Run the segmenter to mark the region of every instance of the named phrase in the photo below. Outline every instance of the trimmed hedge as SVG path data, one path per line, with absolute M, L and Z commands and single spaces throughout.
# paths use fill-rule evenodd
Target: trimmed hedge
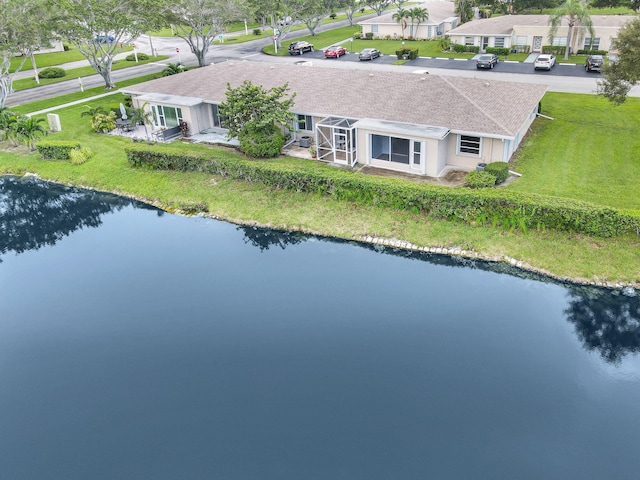
M 140 145 L 126 148 L 127 160 L 132 167 L 184 171 L 197 171 L 299 192 L 310 192 L 369 205 L 405 210 L 429 215 L 436 218 L 459 221 L 471 224 L 489 223 L 509 228 L 518 228 L 524 231 L 537 228 L 576 232 L 605 237 L 610 237 L 631 232 L 640 234 L 640 216 L 607 207 L 603 207 L 575 200 L 514 192 L 503 189 L 487 189 L 475 190 L 414 183 L 396 179 L 371 176 L 328 168 L 324 165 L 278 165 L 265 161 L 255 161 L 233 158 L 216 158 L 214 154 L 183 152 L 166 147 Z
M 543 46 L 542 49 L 542 53 L 545 54 L 552 54 L 556 56 L 560 56 L 565 54 L 566 48 L 566 46 Z
M 484 50 L 489 54 L 497 54 L 495 55 L 506 57 L 510 52 L 511 51 L 507 48 L 503 47 L 488 47 Z
M 509 167 L 508 163 L 504 162 L 494 162 L 486 165 L 484 170 L 495 177 L 495 184 L 500 184 L 504 182 L 508 178 L 509 174 Z
M 63 68 L 59 67 L 48 67 L 39 72 L 38 77 L 48 79 L 53 78 L 61 78 L 65 76 L 67 72 Z
M 494 187 L 496 183 L 496 179 L 495 176 L 488 172 L 484 171 L 471 171 L 465 176 L 465 180 L 468 186 L 475 189 L 482 188 L 487 188 Z
M 400 60 L 404 58 L 404 55 L 407 55 L 409 60 L 413 60 L 417 58 L 418 58 L 418 49 L 416 48 L 410 48 L 406 47 L 396 50 L 396 52 L 395 52 L 398 59 Z
M 601 55 L 606 56 L 609 52 L 605 50 L 594 50 L 582 49 L 577 51 L 578 56 L 579 55 Z
M 48 141 L 44 141 L 37 143 L 36 147 L 43 159 L 50 160 L 68 160 L 72 157 L 70 155 L 71 150 L 78 149 L 81 147 L 80 143 L 71 141 L 62 141 L 50 140 Z

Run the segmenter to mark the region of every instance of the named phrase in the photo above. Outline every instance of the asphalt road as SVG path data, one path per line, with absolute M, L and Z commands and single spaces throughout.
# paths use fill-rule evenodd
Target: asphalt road
M 600 73 L 586 72 L 582 65 L 568 65 L 558 64 L 550 71 L 535 71 L 531 63 L 502 61 L 493 70 L 477 70 L 473 60 L 422 58 L 410 61 L 401 66 L 391 64 L 397 57 L 386 55 L 372 61 L 360 62 L 356 54 L 348 54 L 338 59 L 326 59 L 321 49 L 327 45 L 316 45 L 316 51 L 299 56 L 274 57 L 262 54 L 261 49 L 266 45 L 271 43 L 271 39 L 263 38 L 255 41 L 239 44 L 215 44 L 210 49 L 206 59 L 210 64 L 230 60 L 241 60 L 280 63 L 302 63 L 320 67 L 334 68 L 390 70 L 453 76 L 463 76 L 528 83 L 540 83 L 548 85 L 550 91 L 595 94 Z M 186 43 L 178 37 L 152 37 L 153 47 L 159 55 L 168 55 L 169 59 L 164 62 L 151 63 L 115 71 L 111 74 L 115 82 L 161 71 L 168 62 L 176 63 L 181 62 L 189 67 L 197 64 Z M 5 104 L 10 107 L 79 91 L 79 83 L 77 79 L 16 92 L 10 95 Z M 104 85 L 102 78 L 97 75 L 82 78 L 84 89 Z M 151 53 L 150 37 L 145 35 L 135 41 L 140 52 Z M 292 39 L 305 34 L 306 30 L 289 34 L 283 41 L 284 49 Z M 630 96 L 640 97 L 640 85 L 631 89 Z

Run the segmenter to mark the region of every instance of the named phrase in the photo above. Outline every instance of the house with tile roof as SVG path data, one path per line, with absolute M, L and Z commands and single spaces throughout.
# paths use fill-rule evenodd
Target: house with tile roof
M 544 45 L 566 46 L 568 30 L 568 18 L 564 18 L 554 37 L 550 39 L 550 15 L 506 15 L 502 16 L 470 21 L 451 30 L 446 34 L 452 42 L 458 44 L 479 46 L 482 52 L 488 47 L 501 47 L 534 53 L 541 53 Z M 621 15 L 590 15 L 596 35 L 592 40 L 588 28 L 582 26 L 575 28 L 570 51 L 575 53 L 579 50 L 610 50 L 612 40 L 617 37 L 619 29 L 634 17 Z
M 483 79 L 382 71 L 360 70 L 240 61 L 217 64 L 127 87 L 123 92 L 131 96 L 135 106 L 152 110 L 155 128 L 173 128 L 182 120 L 186 121 L 192 133 L 224 128 L 217 106 L 226 100 L 227 83 L 234 89 L 246 80 L 269 89 L 287 84 L 291 93 L 296 92 L 294 108 L 295 122 L 284 127 L 292 134 L 292 142 L 299 142 L 301 137 L 311 137 L 319 160 L 350 166 L 358 164 L 435 177 L 444 173 L 447 167 L 468 170 L 474 169 L 478 163 L 508 162 L 536 117 L 539 103 L 548 86 Z
M 406 18 L 406 27 L 404 31 L 405 38 L 418 39 L 433 39 L 441 36 L 458 25 L 459 19 L 454 12 L 455 7 L 453 2 L 445 0 L 435 0 L 421 4 L 408 6 L 405 10 L 410 10 L 413 8 L 426 8 L 429 14 L 429 19 L 419 23 L 415 22 L 413 25 L 410 18 Z M 389 12 L 357 23 L 362 27 L 362 35 L 364 38 L 368 32 L 375 38 L 393 38 L 402 39 L 403 33 L 401 24 L 393 17 L 396 11 Z

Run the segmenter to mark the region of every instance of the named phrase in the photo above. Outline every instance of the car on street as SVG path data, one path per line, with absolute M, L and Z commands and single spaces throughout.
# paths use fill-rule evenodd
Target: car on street
M 341 46 L 331 46 L 326 49 L 325 48 L 324 54 L 325 58 L 338 58 L 343 55 L 347 53 L 345 48 Z
M 493 54 L 481 54 L 476 60 L 476 69 L 492 69 L 496 66 L 499 61 L 498 55 Z
M 555 64 L 556 63 L 556 59 L 554 55 L 547 54 L 543 54 L 538 56 L 534 62 L 534 70 L 544 69 L 550 71 Z
M 313 44 L 305 41 L 295 41 L 290 44 L 288 48 L 289 55 L 301 55 L 305 52 L 313 52 L 314 48 Z
M 366 48 L 359 52 L 359 61 L 366 60 L 372 60 L 376 58 L 380 57 L 381 54 L 380 51 L 374 48 Z
M 588 72 L 595 71 L 600 72 L 601 68 L 604 63 L 604 57 L 601 55 L 589 55 L 586 60 L 585 65 L 585 70 Z

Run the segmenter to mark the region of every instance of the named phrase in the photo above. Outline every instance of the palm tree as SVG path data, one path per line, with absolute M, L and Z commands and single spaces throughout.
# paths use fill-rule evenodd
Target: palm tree
M 15 112 L 11 111 L 6 107 L 0 107 L 0 132 L 4 132 L 8 129 L 10 124 L 15 120 L 16 116 Z
M 562 23 L 565 16 L 568 20 L 568 31 L 566 39 L 566 45 L 564 59 L 568 60 L 570 51 L 574 45 L 578 30 L 576 27 L 584 26 L 588 28 L 592 42 L 596 34 L 589 14 L 587 3 L 583 0 L 565 0 L 565 2 L 556 9 L 554 11 L 550 17 L 550 29 L 549 38 L 552 43 L 554 37 Z
M 173 75 L 184 72 L 184 68 L 182 64 L 180 64 L 168 63 L 166 67 L 162 70 L 162 76 L 168 76 Z
M 81 117 L 85 117 L 88 116 L 92 118 L 98 113 L 105 114 L 107 113 L 104 108 L 100 106 L 96 107 L 91 107 L 87 105 L 85 105 L 86 110 L 81 113 Z
M 44 118 L 36 118 L 21 116 L 10 126 L 10 136 L 13 142 L 23 142 L 28 146 L 30 150 L 35 150 L 37 141 L 47 134 L 47 130 L 40 124 L 44 122 Z
M 417 36 L 417 32 L 420 24 L 425 21 L 429 19 L 429 14 L 427 8 L 415 7 L 409 10 L 408 15 L 411 20 L 411 34 L 415 39 Z M 415 30 L 414 28 L 414 24 L 416 24 Z
M 474 12 L 473 10 L 474 4 L 473 0 L 454 0 L 454 10 L 460 19 L 460 23 L 464 23 L 474 18 Z
M 144 125 L 146 139 L 149 140 L 149 135 L 148 130 L 146 126 L 152 123 L 152 112 L 144 107 L 149 103 L 145 102 L 142 107 L 138 108 L 131 108 L 127 109 L 127 113 L 130 123 L 134 126 L 140 124 Z
M 407 26 L 406 18 L 410 17 L 409 16 L 409 11 L 401 8 L 400 8 L 392 15 L 392 19 L 397 21 L 401 26 L 402 32 L 402 38 L 404 41 L 405 37 L 405 30 Z

